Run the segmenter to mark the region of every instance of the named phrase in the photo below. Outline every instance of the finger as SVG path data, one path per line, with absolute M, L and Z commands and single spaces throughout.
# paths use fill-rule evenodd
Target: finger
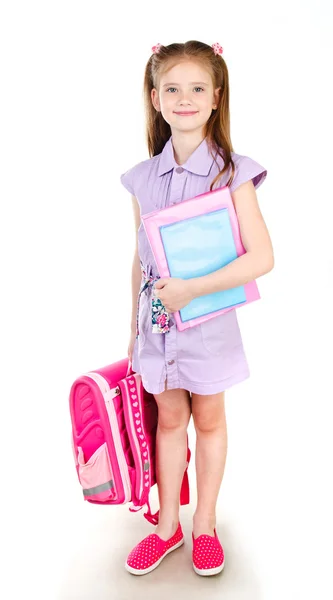
M 161 289 L 162 288 L 166 285 L 167 281 L 167 279 L 163 278 L 161 278 L 156 281 L 155 286 L 157 289 Z

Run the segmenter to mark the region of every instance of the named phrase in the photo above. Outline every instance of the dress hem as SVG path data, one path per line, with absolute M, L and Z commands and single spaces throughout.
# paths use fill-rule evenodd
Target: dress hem
M 190 392 L 202 395 L 209 395 L 221 392 L 249 378 L 250 376 L 250 371 L 246 370 L 232 377 L 213 383 L 199 383 L 189 380 L 180 378 L 177 382 L 167 381 L 167 390 L 176 389 L 185 389 Z M 165 391 L 164 386 L 165 379 L 160 383 L 149 385 L 142 376 L 143 386 L 149 394 L 159 394 Z

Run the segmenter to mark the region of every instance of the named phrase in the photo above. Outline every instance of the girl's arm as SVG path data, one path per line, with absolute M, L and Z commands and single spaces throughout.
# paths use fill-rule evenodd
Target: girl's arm
M 132 283 L 132 306 L 131 329 L 131 333 L 136 333 L 137 303 L 138 296 L 140 289 L 142 277 L 139 254 L 138 253 L 138 231 L 141 221 L 140 208 L 136 197 L 132 195 L 132 202 L 134 215 L 136 238 L 135 247 L 135 251 L 133 259 L 131 279 Z
M 222 268 L 208 275 L 187 280 L 194 298 L 204 295 L 243 285 L 265 274 L 274 268 L 274 258 L 273 249 L 269 233 L 258 204 L 256 193 L 252 180 L 241 185 L 231 194 L 237 215 L 239 224 L 241 237 L 246 253 Z

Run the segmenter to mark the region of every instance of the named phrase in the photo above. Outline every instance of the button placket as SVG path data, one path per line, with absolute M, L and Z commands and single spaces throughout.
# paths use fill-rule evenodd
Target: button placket
M 169 203 L 173 205 L 181 201 L 182 199 L 182 192 L 184 188 L 184 180 L 186 177 L 186 172 L 183 167 L 179 166 L 173 170 L 171 183 L 170 190 Z
M 165 360 L 166 374 L 168 383 L 172 383 L 173 386 L 179 387 L 180 385 L 177 361 L 177 336 L 176 325 L 173 319 L 173 325 L 165 336 Z M 184 180 L 187 174 L 183 167 L 179 166 L 173 171 L 170 189 L 169 204 L 176 204 L 182 200 L 182 194 L 184 187 Z
M 177 334 L 176 329 L 176 325 L 174 325 L 166 335 L 165 338 L 165 353 L 166 371 L 167 381 L 174 385 L 179 386 L 179 378 L 177 360 L 177 349 L 176 338 Z

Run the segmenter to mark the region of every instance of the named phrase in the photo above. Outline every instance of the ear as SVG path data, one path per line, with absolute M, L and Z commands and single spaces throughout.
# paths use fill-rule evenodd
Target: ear
M 160 106 L 158 94 L 157 90 L 154 87 L 151 91 L 151 97 L 152 103 L 154 107 L 157 111 L 160 111 Z
M 215 109 L 217 108 L 219 101 L 221 87 L 219 87 L 214 90 L 214 99 L 212 108 Z

